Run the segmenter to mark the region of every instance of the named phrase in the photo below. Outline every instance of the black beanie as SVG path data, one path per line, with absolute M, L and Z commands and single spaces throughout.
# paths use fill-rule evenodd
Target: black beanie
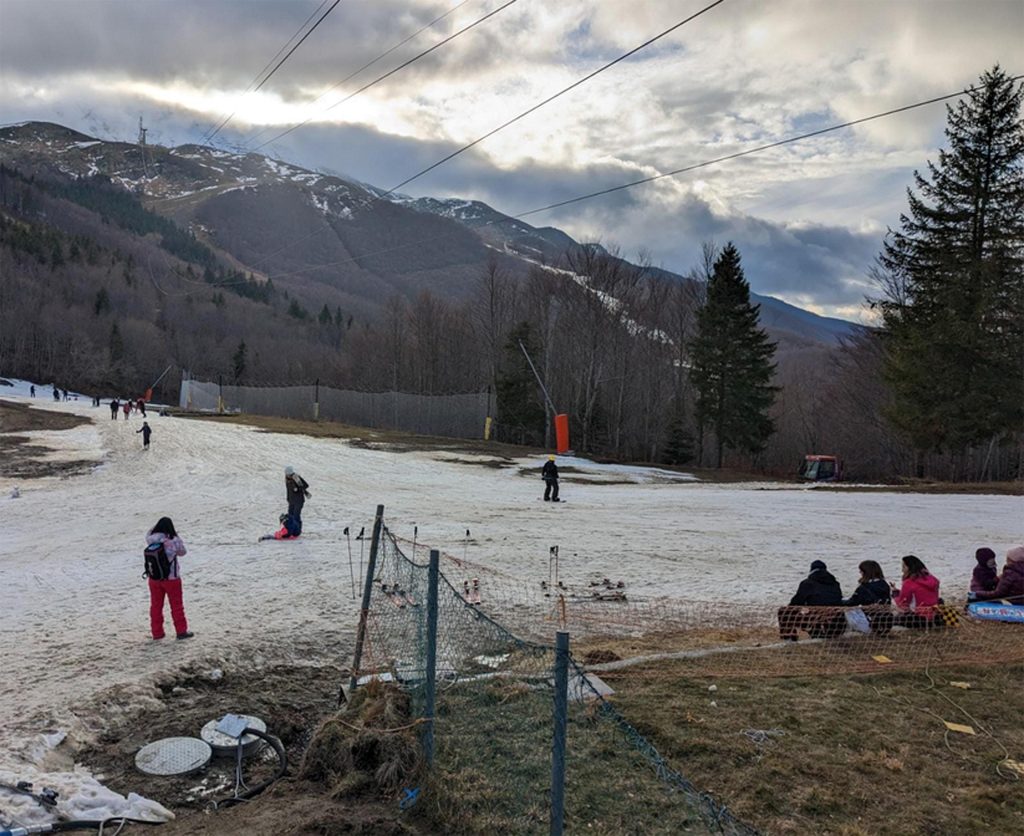
M 827 569 L 826 565 L 823 561 L 819 560 L 814 560 L 811 564 L 810 568 L 811 572 L 819 571 L 823 571 Z

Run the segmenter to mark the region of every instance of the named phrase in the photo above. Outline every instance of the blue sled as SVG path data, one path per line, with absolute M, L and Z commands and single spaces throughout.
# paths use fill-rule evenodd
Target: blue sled
M 976 618 L 982 619 L 1024 624 L 1024 605 L 1017 605 L 997 600 L 992 601 L 974 602 L 968 604 L 967 610 L 970 615 Z

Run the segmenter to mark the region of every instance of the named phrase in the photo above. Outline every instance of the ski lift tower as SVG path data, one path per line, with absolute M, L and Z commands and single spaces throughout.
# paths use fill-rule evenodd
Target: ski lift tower
M 140 114 L 139 121 L 139 129 L 138 142 L 144 175 L 147 179 L 149 177 L 146 160 L 146 136 L 147 130 L 143 125 L 143 119 Z

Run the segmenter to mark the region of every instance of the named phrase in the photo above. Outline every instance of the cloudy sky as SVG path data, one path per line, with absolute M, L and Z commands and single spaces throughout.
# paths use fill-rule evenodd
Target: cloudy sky
M 0 0 L 0 124 L 41 118 L 105 138 L 134 139 L 140 114 L 150 129 L 149 141 L 170 146 L 198 140 L 228 114 L 235 114 L 214 142 L 253 149 L 285 159 L 388 188 L 704 7 L 712 0 L 517 0 L 488 20 L 364 93 L 337 105 L 345 96 L 509 0 L 342 0 L 260 91 L 245 93 L 255 77 L 312 14 L 315 21 L 334 2 L 316 0 Z M 405 194 L 476 198 L 511 214 L 964 88 L 998 61 L 1012 74 L 1023 73 L 1024 0 L 727 0 L 680 29 L 406 187 Z M 896 225 L 912 175 L 941 146 L 946 109 L 934 106 L 527 218 L 532 224 L 559 226 L 577 238 L 618 245 L 627 256 L 645 251 L 660 266 L 684 272 L 696 264 L 702 240 L 737 242 L 753 289 L 823 313 L 861 320 L 867 273 L 887 226 Z M 443 19 L 344 84 L 338 82 L 448 11 Z M 308 123 L 275 141 L 284 130 L 308 119 Z

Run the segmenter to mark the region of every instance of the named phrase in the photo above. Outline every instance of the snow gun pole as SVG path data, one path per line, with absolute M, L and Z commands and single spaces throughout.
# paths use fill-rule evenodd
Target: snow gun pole
M 557 410 L 554 406 L 546 388 L 538 373 L 530 356 L 522 341 L 520 339 L 518 343 L 525 356 L 532 371 L 543 393 L 552 415 L 556 414 Z
M 373 529 L 368 569 L 364 584 L 362 602 L 356 640 L 350 685 L 350 692 L 355 689 L 360 669 L 368 619 L 373 580 L 383 521 L 384 505 L 377 506 Z M 343 696 L 339 695 L 339 705 Z
M 428 768 L 432 766 L 434 754 L 434 723 L 436 680 L 436 663 L 438 611 L 439 566 L 440 554 L 438 550 L 432 549 L 430 553 L 428 576 L 427 607 L 427 647 L 424 713 L 425 727 L 423 737 L 424 758 Z
M 354 601 L 356 595 L 355 591 L 356 587 L 354 573 L 352 553 L 350 531 L 349 527 L 345 527 L 344 532 L 346 537 L 348 552 L 350 574 L 351 596 Z
M 144 399 L 148 402 L 152 400 L 152 392 L 160 382 L 174 366 L 171 364 L 162 372 L 146 391 L 147 397 Z

